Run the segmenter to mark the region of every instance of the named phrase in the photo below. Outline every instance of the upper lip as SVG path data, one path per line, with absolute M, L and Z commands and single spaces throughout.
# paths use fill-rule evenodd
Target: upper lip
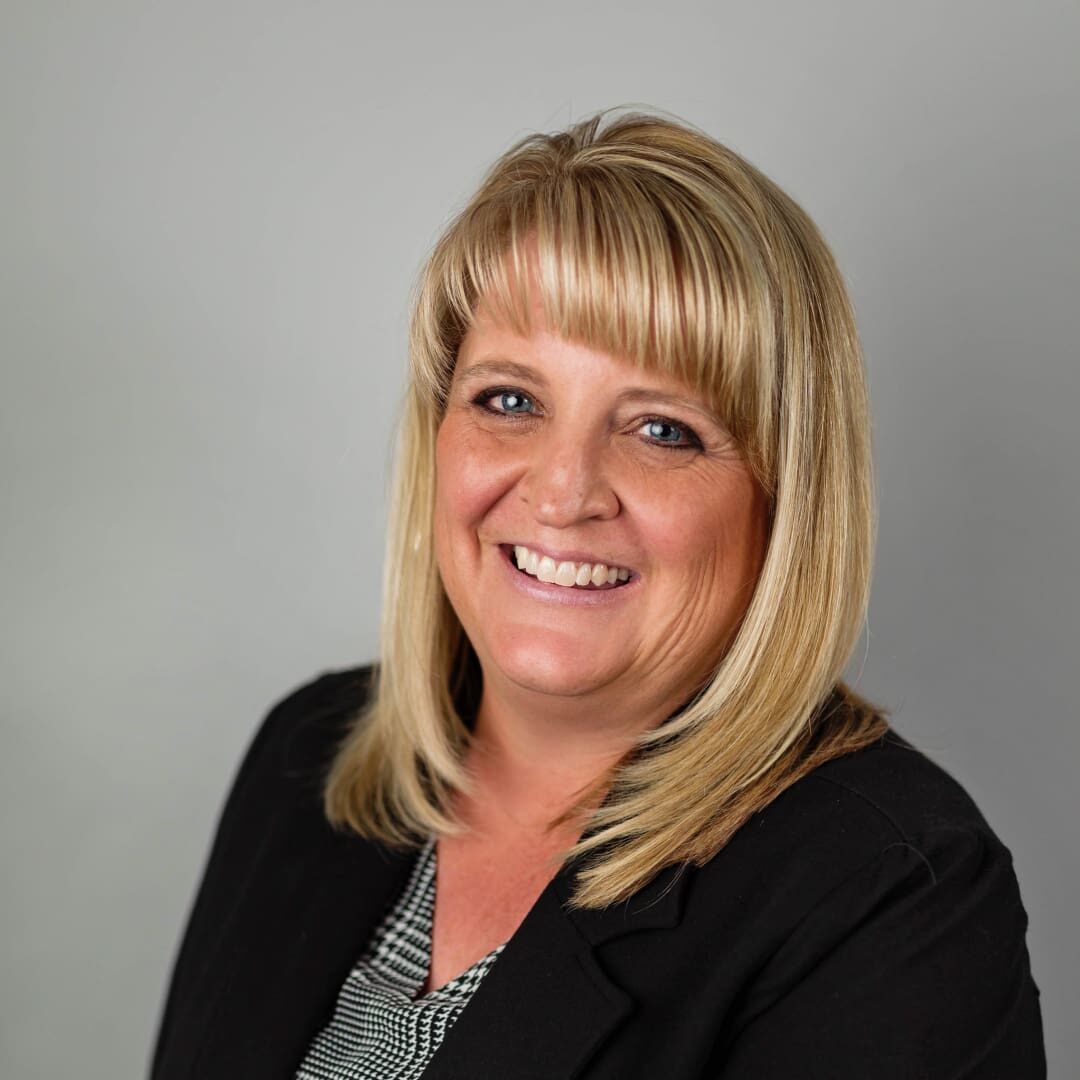
M 611 560 L 580 550 L 567 550 L 558 552 L 536 544 L 522 541 L 511 541 L 500 546 L 511 550 L 517 545 L 523 546 L 541 556 L 547 556 L 557 563 L 566 561 L 581 564 L 585 563 L 593 565 L 602 564 L 608 567 L 615 567 L 633 572 L 632 568 L 626 563 Z

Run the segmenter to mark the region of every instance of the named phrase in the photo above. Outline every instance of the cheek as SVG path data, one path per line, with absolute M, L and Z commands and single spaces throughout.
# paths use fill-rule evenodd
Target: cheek
M 759 573 L 767 540 L 767 505 L 763 493 L 747 471 L 736 470 L 702 484 L 699 476 L 695 483 L 658 485 L 643 516 L 650 530 L 650 549 L 666 565 L 692 568 L 695 574 L 736 579 L 742 584 Z
M 506 490 L 508 469 L 502 466 L 489 441 L 479 437 L 473 429 L 448 416 L 439 429 L 436 444 L 436 513 L 446 527 L 479 521 Z

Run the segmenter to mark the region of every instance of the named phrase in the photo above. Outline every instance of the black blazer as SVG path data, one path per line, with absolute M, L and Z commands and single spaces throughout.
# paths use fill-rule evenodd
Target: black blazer
M 425 1070 L 425 1080 L 684 1080 L 995 1078 L 1025 1080 L 1046 1077 L 1040 1009 L 1025 942 L 1026 917 L 1008 852 L 957 782 L 891 730 L 873 746 L 820 767 L 752 818 L 705 868 L 667 869 L 628 902 L 602 911 L 566 911 L 570 872 L 565 866 L 542 893 Z M 291 1079 L 313 1036 L 327 1022 L 347 974 L 405 881 L 413 857 L 330 829 L 322 818 L 319 795 L 322 770 L 366 693 L 370 667 L 322 675 L 273 707 L 249 749 L 228 797 L 172 975 L 152 1065 L 152 1080 Z

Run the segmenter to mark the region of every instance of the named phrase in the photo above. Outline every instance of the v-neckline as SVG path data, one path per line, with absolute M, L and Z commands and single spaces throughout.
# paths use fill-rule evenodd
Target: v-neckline
M 434 910 L 437 882 L 438 855 L 437 850 L 437 837 L 432 836 L 426 843 L 419 853 L 417 869 L 417 887 L 421 892 L 423 917 L 421 927 L 426 945 L 426 970 L 420 984 L 414 989 L 410 1001 L 417 1004 L 437 1000 L 442 996 L 454 996 L 453 992 L 461 982 L 473 975 L 479 968 L 489 966 L 505 948 L 508 942 L 501 943 L 451 979 L 434 989 L 424 990 L 430 978 L 433 953 Z

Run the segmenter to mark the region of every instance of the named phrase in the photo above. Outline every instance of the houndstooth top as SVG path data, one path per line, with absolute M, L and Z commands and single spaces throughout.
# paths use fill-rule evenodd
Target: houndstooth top
M 414 1080 L 419 1077 L 489 969 L 506 946 L 504 942 L 444 986 L 417 997 L 429 974 L 437 861 L 434 837 L 423 846 L 402 894 L 377 929 L 364 955 L 350 972 L 340 992 L 332 1018 L 312 1042 L 294 1080 Z

